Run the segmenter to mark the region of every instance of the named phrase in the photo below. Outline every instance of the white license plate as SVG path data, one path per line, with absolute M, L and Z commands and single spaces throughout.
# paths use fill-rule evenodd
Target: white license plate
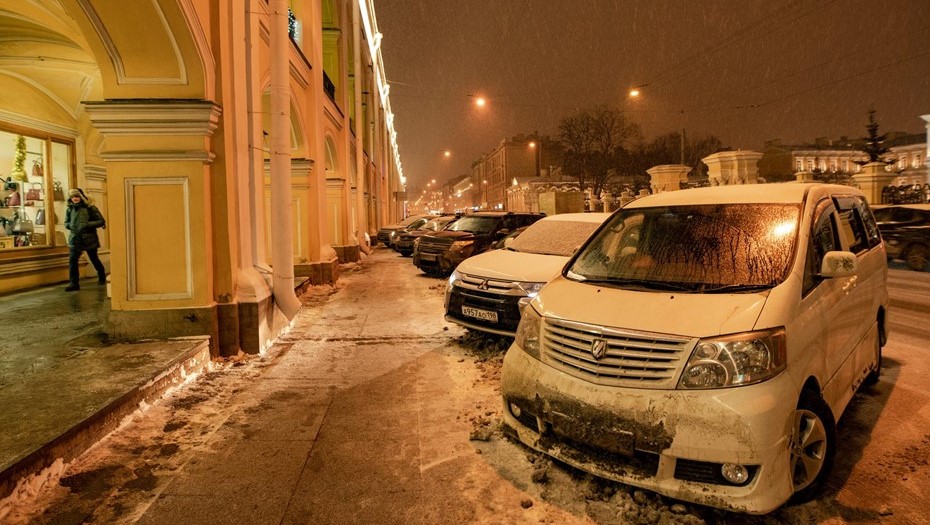
M 420 256 L 419 256 L 421 260 L 432 261 L 436 261 L 438 258 L 438 256 L 434 254 L 420 254 Z
M 498 317 L 497 312 L 480 309 L 464 306 L 462 306 L 462 313 L 467 316 L 476 318 L 482 320 L 494 322 L 496 323 L 498 321 Z

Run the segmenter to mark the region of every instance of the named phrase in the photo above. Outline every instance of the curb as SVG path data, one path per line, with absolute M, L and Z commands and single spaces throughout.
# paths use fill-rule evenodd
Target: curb
M 192 347 L 175 359 L 163 370 L 142 381 L 81 422 L 65 431 L 61 435 L 25 456 L 0 473 L 0 502 L 11 495 L 15 498 L 20 489 L 28 491 L 28 478 L 39 474 L 60 460 L 66 464 L 78 457 L 121 424 L 124 418 L 139 409 L 140 404 L 153 402 L 160 397 L 170 388 L 184 382 L 187 376 L 200 372 L 210 363 L 210 353 L 209 338 L 191 339 Z

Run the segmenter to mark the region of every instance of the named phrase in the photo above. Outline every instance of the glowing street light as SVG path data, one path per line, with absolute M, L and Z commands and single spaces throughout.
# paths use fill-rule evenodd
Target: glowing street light
M 445 150 L 443 154 L 447 158 L 451 156 L 451 151 L 447 150 Z

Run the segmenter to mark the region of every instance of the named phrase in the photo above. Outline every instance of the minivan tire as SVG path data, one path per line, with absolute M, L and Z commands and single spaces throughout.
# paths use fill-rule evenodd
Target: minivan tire
M 795 491 L 792 500 L 796 504 L 812 499 L 818 492 L 832 465 L 835 453 L 836 439 L 836 431 L 835 422 L 830 409 L 817 392 L 803 390 L 794 415 L 789 454 L 789 471 Z
M 870 386 L 874 385 L 879 381 L 882 365 L 882 343 L 883 337 L 880 331 L 880 333 L 876 335 L 875 351 L 877 355 L 876 358 L 876 367 L 870 371 L 863 382 L 864 386 Z M 879 324 L 878 330 L 883 330 L 882 326 Z

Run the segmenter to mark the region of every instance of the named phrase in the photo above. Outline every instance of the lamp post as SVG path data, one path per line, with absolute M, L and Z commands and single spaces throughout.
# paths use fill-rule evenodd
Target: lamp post
M 482 181 L 484 197 L 483 200 L 483 208 L 488 209 L 489 207 L 488 196 L 487 183 L 487 179 Z
M 685 136 L 684 117 L 684 109 L 680 109 L 679 112 L 681 116 L 680 149 L 680 164 L 684 165 Z M 648 86 L 650 84 L 641 84 L 630 89 L 629 94 L 629 98 L 638 98 L 641 94 L 640 88 Z
M 540 169 L 541 143 L 537 143 L 536 141 L 531 141 L 528 145 L 530 149 L 534 150 L 535 174 L 537 178 L 541 176 Z

